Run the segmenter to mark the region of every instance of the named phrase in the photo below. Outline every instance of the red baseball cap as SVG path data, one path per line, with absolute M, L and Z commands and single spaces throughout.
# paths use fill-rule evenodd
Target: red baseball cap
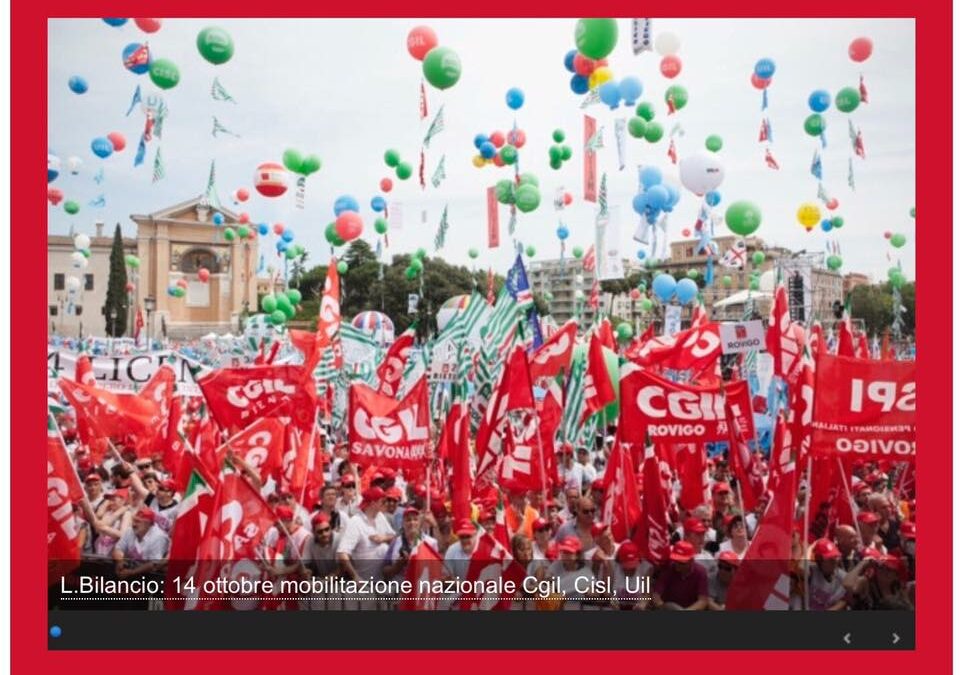
M 135 517 L 137 519 L 145 520 L 151 523 L 155 522 L 156 512 L 151 509 L 147 507 L 142 507 L 136 512 Z
M 731 488 L 728 482 L 723 481 L 719 481 L 714 483 L 711 489 L 713 494 L 718 494 L 724 492 L 731 492 Z
M 687 562 L 691 560 L 695 554 L 694 547 L 690 542 L 684 541 L 679 541 L 671 547 L 670 556 L 670 560 L 677 562 Z
M 868 524 L 877 524 L 879 521 L 879 517 L 874 512 L 870 511 L 863 510 L 858 513 L 857 517 L 857 521 L 861 523 Z
M 281 520 L 292 520 L 294 516 L 294 512 L 292 508 L 285 506 L 278 506 L 275 511 L 277 518 Z
M 532 529 L 534 532 L 546 529 L 549 529 L 550 525 L 549 521 L 544 518 L 540 517 L 533 521 L 532 525 Z
M 367 504 L 384 499 L 385 497 L 385 493 L 382 488 L 376 487 L 370 487 L 362 492 L 362 500 L 363 504 Z
M 591 486 L 591 490 L 602 491 L 604 490 L 603 479 L 597 479 L 592 482 Z
M 579 553 L 582 549 L 582 545 L 578 537 L 572 536 L 568 536 L 559 541 L 557 547 L 558 551 L 570 553 Z
M 814 542 L 813 552 L 815 557 L 827 559 L 838 559 L 842 556 L 834 542 L 828 539 L 822 538 Z
M 357 483 L 353 474 L 348 473 L 342 476 L 340 482 L 341 486 L 353 486 Z
M 158 488 L 166 491 L 175 492 L 176 490 L 176 482 L 171 479 L 166 479 L 159 482 Z
M 98 482 L 103 482 L 101 477 L 98 473 L 94 472 L 86 476 L 84 480 L 85 483 Z
M 312 516 L 311 521 L 312 525 L 316 526 L 317 524 L 326 523 L 330 523 L 330 516 L 325 512 L 321 511 L 316 513 Z M 280 507 L 283 508 L 288 508 L 286 507 Z
M 380 467 L 379 472 L 385 480 L 394 480 L 396 477 L 396 472 L 393 468 L 389 467 Z
M 735 552 L 731 550 L 726 550 L 720 552 L 717 557 L 717 561 L 728 563 L 736 567 L 740 567 L 741 559 Z
M 481 512 L 478 519 L 481 523 L 482 522 L 490 520 L 495 520 L 497 516 L 496 511 L 492 509 L 488 509 Z
M 640 559 L 639 547 L 633 542 L 628 540 L 621 544 L 618 549 L 616 555 L 616 560 L 622 564 L 626 563 L 629 564 L 638 563 Z
M 864 481 L 860 481 L 855 485 L 853 489 L 856 494 L 863 491 L 867 491 L 871 490 L 870 484 Z
M 899 573 L 904 570 L 904 566 L 902 558 L 900 556 L 892 554 L 884 554 L 880 556 L 878 563 L 881 566 Z
M 403 496 L 402 492 L 399 488 L 394 486 L 395 487 L 391 487 L 385 491 L 385 497 L 389 499 L 401 500 Z
M 421 514 L 420 510 L 413 506 L 409 506 L 404 509 L 403 513 L 404 517 L 412 514 L 418 516 Z
M 916 538 L 916 524 L 912 521 L 905 521 L 900 524 L 900 535 L 906 539 L 915 540 Z
M 708 530 L 700 519 L 693 517 L 689 517 L 684 520 L 683 526 L 684 533 L 704 533 Z
M 455 533 L 458 537 L 465 536 L 470 536 L 474 534 L 476 530 L 472 522 L 468 519 L 463 519 L 458 522 Z

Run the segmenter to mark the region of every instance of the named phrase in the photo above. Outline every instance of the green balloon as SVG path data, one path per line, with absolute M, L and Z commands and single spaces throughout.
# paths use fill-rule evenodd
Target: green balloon
M 894 248 L 900 248 L 904 246 L 907 241 L 906 236 L 900 233 L 897 233 L 891 236 L 890 243 Z
M 562 149 L 560 145 L 551 145 L 548 151 L 550 162 L 553 163 L 562 161 Z
M 337 270 L 340 275 L 346 274 L 349 270 L 348 264 L 344 261 L 339 261 L 337 264 Z
M 637 287 L 640 292 L 642 293 L 646 293 L 647 287 L 646 283 L 644 282 L 640 282 Z
M 325 238 L 331 245 L 336 247 L 345 245 L 345 242 L 339 236 L 336 230 L 335 221 L 328 224 L 325 230 Z
M 515 201 L 515 193 L 513 180 L 503 179 L 498 181 L 495 187 L 495 192 L 498 202 L 502 204 L 513 204 Z
M 283 325 L 286 321 L 286 314 L 282 311 L 278 309 L 272 312 L 269 317 L 270 321 L 273 325 L 278 326 Z
M 664 131 L 662 125 L 657 122 L 649 122 L 646 126 L 644 136 L 645 140 L 651 143 L 656 143 L 663 137 Z
M 427 252 L 425 248 L 421 247 L 414 252 L 414 257 L 422 261 L 426 258 Z
M 79 206 L 77 202 L 72 200 L 64 202 L 64 211 L 70 215 L 74 215 L 79 212 Z
M 665 91 L 665 101 L 669 102 L 672 98 L 675 110 L 680 110 L 685 107 L 688 101 L 688 93 L 686 89 L 679 85 L 672 85 Z
M 298 305 L 302 300 L 302 295 L 298 288 L 291 288 L 286 291 L 286 295 L 292 305 Z
M 578 51 L 585 56 L 594 59 L 602 59 L 608 56 L 614 49 L 617 43 L 618 35 L 617 23 L 615 19 L 583 18 L 577 22 L 575 30 L 575 43 Z
M 842 266 L 843 262 L 841 257 L 837 255 L 830 255 L 826 261 L 827 266 L 830 270 L 835 271 L 839 270 Z
M 471 248 L 468 250 L 468 254 L 471 259 L 475 259 L 478 258 L 479 254 L 479 250 L 475 248 Z
M 283 164 L 288 170 L 294 173 L 300 173 L 303 159 L 299 151 L 291 148 L 284 151 L 282 157 Z
M 175 291 L 175 296 L 179 298 L 180 298 L 184 297 L 186 293 L 186 289 L 178 286 Z
M 561 145 L 561 158 L 563 161 L 567 161 L 571 159 L 573 153 L 572 148 L 568 145 Z
M 692 268 L 690 269 L 689 269 L 687 273 L 687 277 L 693 280 L 695 280 L 698 278 L 699 274 L 698 270 Z
M 844 223 L 844 219 L 840 216 L 836 216 L 831 219 L 832 228 L 839 229 L 843 227 Z
M 547 291 L 543 294 L 544 301 L 548 302 L 552 302 L 553 298 L 553 294 L 551 292 Z
M 572 254 L 575 259 L 581 259 L 584 253 L 582 247 L 578 246 L 574 246 L 572 250 Z
M 528 183 L 519 186 L 516 191 L 516 205 L 519 210 L 524 213 L 529 213 L 536 209 L 539 205 L 541 198 L 538 186 Z
M 857 109 L 861 101 L 859 90 L 853 87 L 845 87 L 838 92 L 835 98 L 835 104 L 838 110 L 845 113 L 850 113 Z
M 152 82 L 161 89 L 170 89 L 177 85 L 180 79 L 180 75 L 178 67 L 170 60 L 161 58 L 152 61 L 149 71 L 149 75 Z
M 412 166 L 406 162 L 400 162 L 396 167 L 396 176 L 401 180 L 406 180 L 410 178 L 413 172 Z
M 246 225 L 242 225 L 238 227 L 237 232 L 238 236 L 242 239 L 244 239 L 250 236 L 250 230 Z
M 423 270 L 423 261 L 416 257 L 415 257 L 410 260 L 409 268 L 413 270 L 418 273 Z
M 417 271 L 409 266 L 405 271 L 405 275 L 408 280 L 414 280 L 417 275 Z
M 655 111 L 652 103 L 644 101 L 638 104 L 635 111 L 637 115 L 645 121 L 648 122 L 654 119 Z
M 558 128 L 553 131 L 552 136 L 554 142 L 559 144 L 564 142 L 565 138 L 565 134 L 564 131 Z
M 725 215 L 725 220 L 728 227 L 734 233 L 744 237 L 750 235 L 758 229 L 762 221 L 762 215 L 760 209 L 755 205 L 748 201 L 736 201 L 727 208 Z
M 722 277 L 721 282 L 724 288 L 730 288 L 733 283 L 732 276 L 726 275 Z
M 759 278 L 752 277 L 749 282 L 749 290 L 754 291 L 758 291 L 760 287 L 760 282 Z
M 296 258 L 298 254 L 294 247 L 288 247 L 284 253 L 287 260 L 292 260 Z
M 528 172 L 529 173 L 524 173 L 519 176 L 519 185 L 526 185 L 528 184 L 539 187 L 539 181 L 535 175 Z
M 899 290 L 906 282 L 905 276 L 899 273 L 890 279 L 891 286 Z
M 384 235 L 388 230 L 388 222 L 383 218 L 377 218 L 374 222 L 374 228 L 377 234 Z
M 641 140 L 645 137 L 646 125 L 646 121 L 640 116 L 631 117 L 628 123 L 628 131 L 630 135 Z
M 712 152 L 717 152 L 722 149 L 723 143 L 723 139 L 718 135 L 714 134 L 706 137 L 705 145 L 708 150 Z
M 300 173 L 305 176 L 308 176 L 320 169 L 322 165 L 321 159 L 315 153 L 304 157 L 300 165 Z
M 80 251 L 83 256 L 88 259 L 91 257 L 91 252 L 89 248 L 87 249 L 83 249 Z M 139 266 L 139 259 L 137 259 L 137 266 Z
M 388 149 L 384 155 L 384 160 L 387 166 L 391 168 L 397 167 L 400 162 L 400 156 L 398 151 L 394 149 Z
M 826 127 L 825 119 L 818 113 L 814 113 L 807 117 L 804 122 L 804 129 L 808 135 L 816 137 L 821 135 L 824 131 Z
M 226 228 L 223 232 L 223 236 L 226 241 L 233 241 L 236 237 L 236 231 L 231 228 Z
M 528 245 L 525 250 L 525 255 L 526 253 L 527 257 L 531 258 L 535 257 L 536 253 L 536 249 L 533 245 Z
M 442 90 L 450 88 L 457 83 L 461 75 L 461 63 L 458 55 L 450 48 L 440 46 L 432 48 L 423 60 L 422 68 L 424 76 L 431 85 Z
M 563 165 L 562 159 L 558 158 L 550 158 L 549 163 L 551 169 L 556 170 L 560 170 Z
M 765 254 L 761 251 L 756 251 L 752 256 L 752 261 L 754 265 L 758 266 L 762 264 L 765 260 Z
M 640 302 L 640 307 L 643 312 L 649 312 L 653 306 L 653 301 L 649 298 L 643 298 Z
M 277 310 L 277 301 L 276 296 L 271 294 L 263 296 L 261 300 L 261 306 L 264 312 L 270 314 Z
M 516 162 L 518 154 L 516 148 L 511 145 L 505 145 L 500 151 L 500 156 L 504 164 L 508 165 L 512 165 Z
M 200 32 L 197 37 L 197 48 L 204 59 L 215 65 L 220 65 L 230 60 L 234 52 L 234 45 L 231 36 L 224 29 L 217 27 L 207 27 Z
M 620 342 L 624 342 L 628 341 L 632 338 L 633 334 L 633 329 L 629 323 L 624 322 L 618 325 L 616 329 L 617 338 Z

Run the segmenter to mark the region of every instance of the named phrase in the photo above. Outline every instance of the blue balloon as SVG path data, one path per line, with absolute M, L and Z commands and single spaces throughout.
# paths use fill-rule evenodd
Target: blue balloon
M 696 298 L 699 290 L 695 280 L 688 278 L 684 278 L 676 283 L 676 294 L 678 299 L 681 304 L 687 304 Z
M 572 50 L 568 51 L 564 58 L 564 65 L 567 70 L 572 73 L 575 73 L 574 62 L 577 52 L 576 48 Z
M 480 155 L 485 159 L 492 159 L 496 154 L 496 148 L 493 143 L 487 141 L 480 146 Z
M 101 158 L 109 157 L 113 152 L 113 145 L 110 140 L 104 137 L 96 137 L 91 143 L 91 151 L 97 156 Z
M 652 187 L 658 185 L 662 182 L 662 173 L 659 168 L 652 166 L 646 166 L 641 170 L 640 177 L 641 183 L 646 190 L 648 190 Z
M 523 91 L 515 87 L 508 90 L 506 94 L 506 103 L 509 108 L 513 110 L 518 110 L 523 106 L 525 99 Z
M 145 46 L 139 43 L 130 43 L 124 49 L 122 53 L 122 61 L 127 70 L 138 75 L 148 73 L 152 60 L 148 51 L 146 63 L 135 63 L 131 58 L 137 51 Z
M 646 257 L 646 251 L 642 249 L 638 250 L 636 255 L 639 260 L 644 260 Z
M 611 81 L 606 82 L 599 87 L 599 96 L 602 102 L 608 105 L 611 109 L 615 109 L 619 107 L 621 97 L 619 85 L 616 81 L 611 80 Z
M 823 113 L 830 107 L 831 101 L 831 96 L 829 92 L 825 90 L 815 90 L 810 95 L 808 102 L 809 106 L 814 113 Z
M 620 96 L 623 98 L 625 105 L 633 106 L 642 94 L 643 90 L 641 81 L 637 77 L 630 76 L 624 78 L 619 85 Z
M 569 230 L 565 225 L 560 225 L 557 229 L 556 233 L 558 238 L 562 241 L 566 240 L 569 235 Z
M 769 58 L 763 58 L 758 61 L 755 66 L 755 73 L 758 78 L 765 80 L 769 79 L 774 75 L 776 68 L 775 62 Z
M 59 158 L 51 152 L 48 151 L 47 177 L 48 183 L 54 181 L 60 174 L 61 163 Z
M 647 205 L 652 209 L 658 211 L 664 209 L 670 198 L 669 193 L 663 185 L 654 185 L 645 192 Z
M 660 213 L 660 209 L 655 209 L 648 205 L 646 210 L 646 214 L 647 222 L 654 226 L 658 218 Z
M 706 193 L 705 198 L 706 203 L 710 206 L 713 207 L 717 206 L 721 201 L 721 195 L 718 191 L 714 190 Z
M 258 231 L 260 235 L 267 235 L 269 232 L 269 227 L 267 223 L 260 223 L 258 226 Z
M 653 279 L 652 286 L 653 293 L 663 302 L 669 301 L 677 290 L 678 285 L 675 279 L 669 274 L 660 273 Z
M 474 143 L 475 148 L 479 150 L 484 143 L 488 142 L 489 138 L 484 134 L 477 134 L 474 139 L 473 143 Z
M 68 82 L 68 86 L 71 91 L 77 94 L 84 94 L 88 89 L 88 84 L 83 77 L 76 75 L 71 77 Z
M 221 213 L 217 212 L 213 214 L 212 219 L 214 225 L 219 226 L 224 223 L 224 217 Z
M 382 212 L 386 207 L 386 202 L 382 196 L 376 195 L 371 200 L 371 208 L 376 212 Z
M 282 241 L 289 243 L 293 241 L 294 237 L 294 232 L 289 229 L 284 229 L 284 230 L 281 236 Z
M 831 219 L 823 219 L 821 222 L 821 227 L 824 232 L 830 232 L 833 228 L 833 224 Z
M 647 207 L 646 197 L 644 193 L 640 193 L 635 195 L 633 199 L 632 205 L 635 212 L 640 215 L 644 215 L 645 211 Z
M 103 18 L 103 21 L 109 25 L 115 27 L 119 27 L 124 25 L 128 20 L 127 18 Z
M 570 87 L 573 92 L 578 95 L 586 94 L 589 90 L 589 83 L 586 77 L 579 75 L 575 75 L 571 78 Z
M 359 204 L 356 199 L 348 195 L 342 195 L 335 200 L 334 207 L 334 214 L 337 216 L 346 211 L 359 212 Z
M 276 248 L 278 252 L 285 252 L 288 247 L 288 242 L 282 239 L 281 239 L 276 242 Z
M 663 209 L 670 213 L 679 201 L 680 197 L 680 192 L 674 185 L 667 183 L 663 183 L 662 186 L 668 191 L 668 200 L 667 204 Z

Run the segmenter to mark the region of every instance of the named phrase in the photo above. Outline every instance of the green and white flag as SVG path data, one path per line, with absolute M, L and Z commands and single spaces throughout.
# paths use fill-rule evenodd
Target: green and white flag
M 239 135 L 231 131 L 221 124 L 216 116 L 213 116 L 213 124 L 212 135 L 215 137 L 220 133 L 226 134 L 240 139 Z
M 233 97 L 229 94 L 219 81 L 218 77 L 215 77 L 212 84 L 211 91 L 211 95 L 214 100 L 237 103 Z
M 215 183 L 216 179 L 215 166 L 215 160 L 212 160 L 206 190 L 204 194 L 204 199 L 208 205 L 218 210 L 222 207 L 217 193 Z
M 442 181 L 446 178 L 445 165 L 445 155 L 443 155 L 440 160 L 435 170 L 431 179 L 431 182 L 434 188 L 438 188 Z
M 607 187 L 607 175 L 604 171 L 602 175 L 599 191 L 598 202 L 600 211 L 599 216 L 605 216 L 608 212 Z
M 436 234 L 434 243 L 435 245 L 435 251 L 439 251 L 445 244 L 446 235 L 449 228 L 448 217 L 448 206 L 445 204 L 442 214 L 437 234 Z
M 444 108 L 442 105 L 429 127 L 423 142 L 424 148 L 429 148 L 430 142 L 437 134 L 444 130 L 444 118 L 443 116 Z
M 166 176 L 161 154 L 161 148 L 158 146 L 153 165 L 153 171 L 152 182 L 155 183 L 164 178 Z
M 600 126 L 592 137 L 588 139 L 585 145 L 585 150 L 594 152 L 605 147 L 603 139 L 604 126 Z
M 594 89 L 589 91 L 584 97 L 579 108 L 584 109 L 595 104 L 600 103 L 599 88 Z

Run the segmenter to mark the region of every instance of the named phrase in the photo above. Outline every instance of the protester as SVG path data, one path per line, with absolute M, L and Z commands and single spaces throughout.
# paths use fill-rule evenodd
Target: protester
M 672 546 L 669 556 L 669 563 L 660 573 L 653 586 L 652 605 L 654 609 L 682 610 L 693 611 L 706 609 L 709 601 L 707 573 L 704 568 L 694 560 L 694 547 L 688 541 L 680 541 Z
M 844 584 L 845 573 L 840 569 L 840 551 L 830 539 L 819 539 L 814 543 L 812 550 L 815 565 L 809 567 L 808 580 L 808 606 L 810 610 L 818 611 L 823 610 L 835 611 L 845 609 L 847 605 L 847 591 Z
M 363 492 L 358 514 L 350 518 L 337 546 L 337 557 L 346 576 L 355 580 L 379 579 L 382 575 L 382 565 L 388 546 L 396 536 L 391 526 L 382 512 L 383 508 L 384 493 L 382 489 L 374 487 Z

